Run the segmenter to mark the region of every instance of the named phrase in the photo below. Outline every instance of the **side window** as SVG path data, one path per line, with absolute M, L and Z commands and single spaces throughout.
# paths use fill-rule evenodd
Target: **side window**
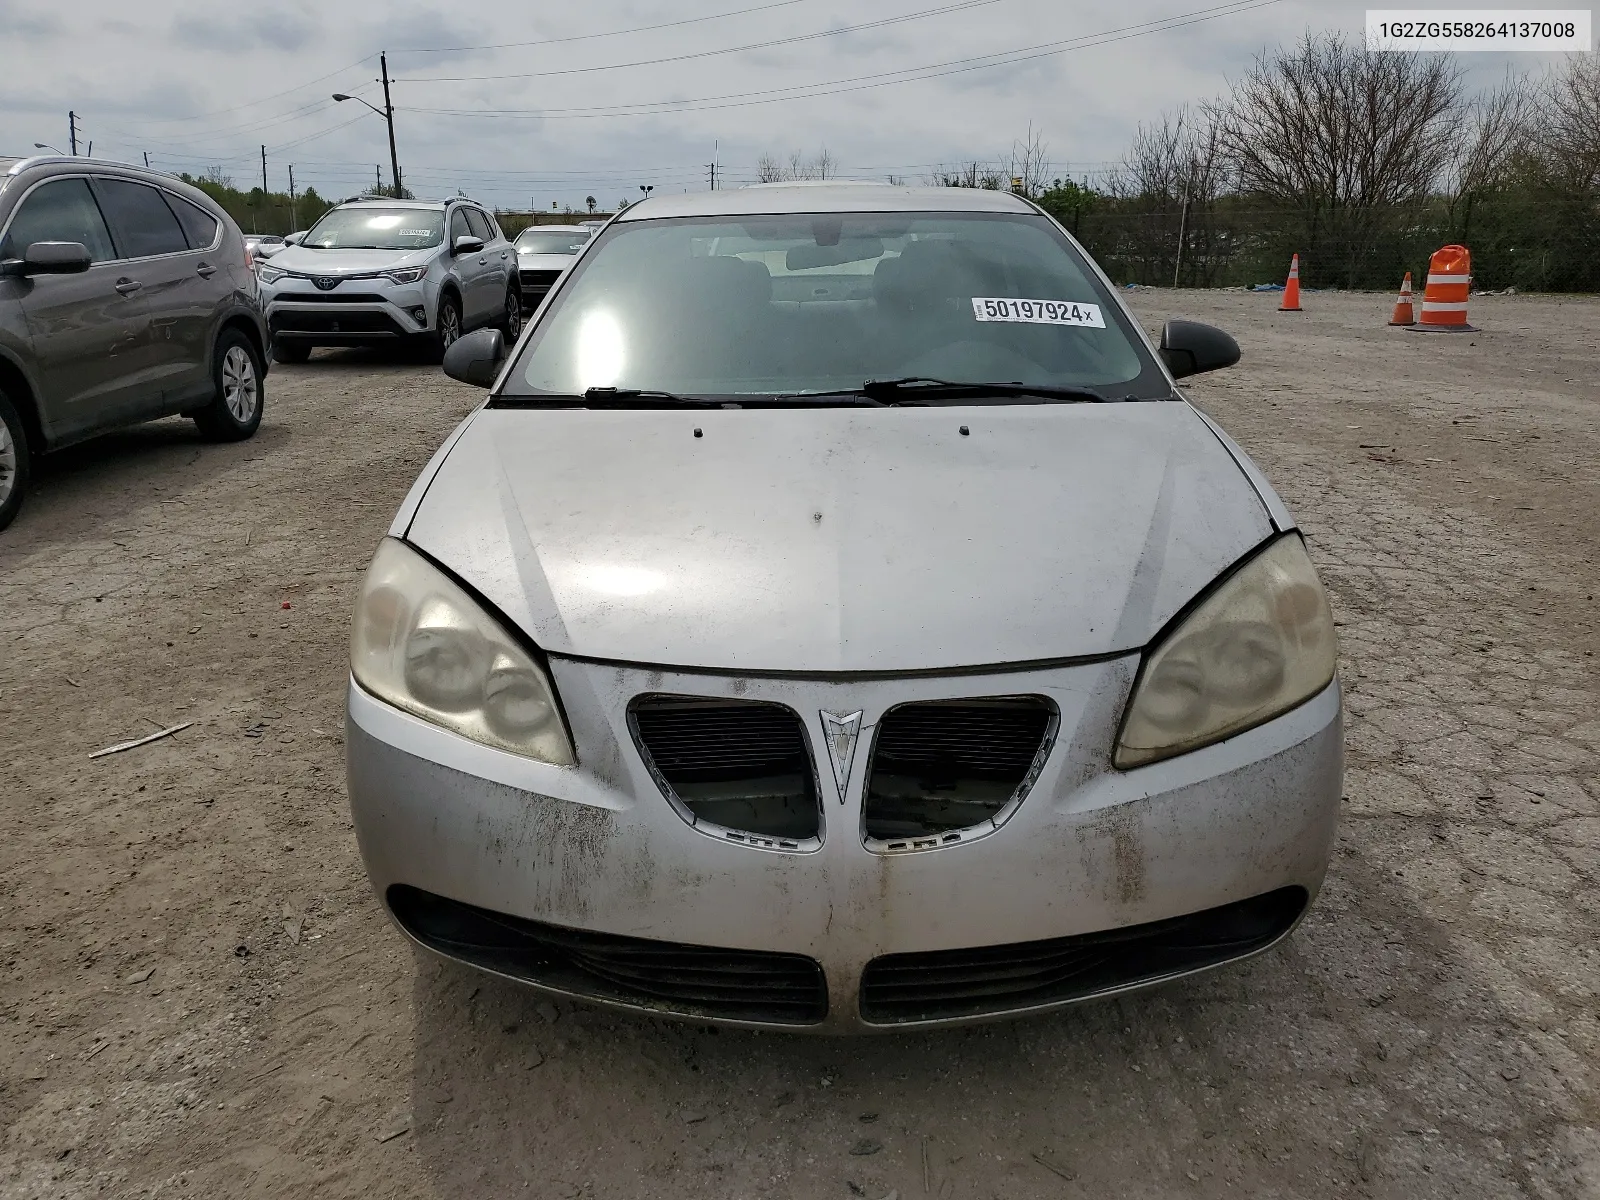
M 106 224 L 86 180 L 82 178 L 67 178 L 45 183 L 29 194 L 16 211 L 0 248 L 0 259 L 19 258 L 28 245 L 41 241 L 61 241 L 81 243 L 88 248 L 93 262 L 107 261 L 116 257 Z
M 164 197 L 178 219 L 191 249 L 209 249 L 216 239 L 218 223 L 211 215 L 192 203 L 169 193 Z
M 491 224 L 486 215 L 478 209 L 465 209 L 466 214 L 474 235 L 487 243 L 495 240 L 495 234 Z
M 98 178 L 96 186 L 125 257 L 136 258 L 186 251 L 189 247 L 178 221 L 158 190 L 147 185 L 124 180 Z
M 450 221 L 449 243 L 453 247 L 458 238 L 472 235 L 464 209 L 459 207 L 453 211 Z

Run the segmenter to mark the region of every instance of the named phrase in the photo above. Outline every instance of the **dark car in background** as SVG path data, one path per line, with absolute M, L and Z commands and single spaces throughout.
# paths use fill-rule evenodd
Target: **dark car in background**
M 266 337 L 250 255 L 238 226 L 205 193 L 163 173 L 106 161 L 54 156 L 0 160 L 0 529 L 11 523 L 22 502 L 32 458 L 127 424 L 178 414 L 190 417 L 210 440 L 239 440 L 255 434 L 263 412 Z

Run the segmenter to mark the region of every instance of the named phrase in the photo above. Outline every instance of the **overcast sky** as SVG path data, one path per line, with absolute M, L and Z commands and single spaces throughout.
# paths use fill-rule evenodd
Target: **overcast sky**
M 263 142 L 272 189 L 285 189 L 291 162 L 297 185 L 335 196 L 355 193 L 390 169 L 383 121 L 353 101 L 335 105 L 329 94 L 348 91 L 381 106 L 377 52 L 388 50 L 401 166 L 408 187 L 423 197 L 464 192 L 503 208 L 580 204 L 591 193 L 607 208 L 649 183 L 662 192 L 703 189 L 715 154 L 729 186 L 751 181 L 758 157 L 828 149 L 847 174 L 922 180 L 937 164 L 1002 157 L 1031 124 L 1046 140 L 1056 175 L 1089 176 L 1114 164 L 1139 121 L 1216 94 L 1259 52 L 1312 30 L 1339 28 L 1359 36 L 1366 6 L 1339 0 L 1247 0 L 1217 9 L 1215 0 L 737 0 L 600 0 L 556 7 L 492 0 L 448 7 L 411 2 L 277 0 L 236 5 L 216 0 L 0 0 L 0 155 L 32 153 L 35 141 L 67 149 L 67 111 L 75 110 L 96 154 L 198 173 L 217 164 L 243 188 L 260 181 Z M 1462 55 L 1474 83 L 1493 83 L 1508 66 L 1540 67 L 1537 55 Z

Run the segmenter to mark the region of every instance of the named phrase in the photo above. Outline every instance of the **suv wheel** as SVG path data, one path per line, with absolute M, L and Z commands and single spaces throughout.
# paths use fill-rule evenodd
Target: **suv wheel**
M 210 440 L 221 441 L 243 440 L 254 434 L 261 420 L 264 403 L 263 369 L 259 354 L 246 335 L 236 329 L 225 329 L 219 337 L 214 352 L 213 375 L 216 393 L 212 402 L 193 416 L 201 434 Z
M 272 356 L 277 362 L 299 364 L 308 362 L 312 347 L 308 343 L 287 341 L 281 338 L 274 338 L 271 345 Z
M 514 285 L 508 288 L 505 301 L 505 315 L 499 326 L 505 338 L 507 349 L 515 343 L 522 329 L 523 315 L 519 289 Z
M 437 319 L 436 347 L 441 353 L 447 350 L 462 334 L 462 316 L 459 300 L 451 293 L 447 292 L 441 295 L 438 306 Z
M 0 393 L 0 529 L 7 527 L 14 519 L 22 504 L 29 476 L 30 458 L 25 429 L 18 413 L 4 393 Z

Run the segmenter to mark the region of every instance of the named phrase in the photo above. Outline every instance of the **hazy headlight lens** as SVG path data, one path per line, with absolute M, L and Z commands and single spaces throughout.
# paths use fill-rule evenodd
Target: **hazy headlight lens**
M 358 599 L 351 644 L 352 674 L 363 688 L 392 705 L 479 742 L 557 765 L 573 765 L 576 758 L 558 711 L 553 688 L 546 674 L 525 650 L 461 588 L 402 542 L 385 538 L 372 562 Z
M 410 284 L 422 279 L 426 273 L 427 267 L 413 267 L 411 268 L 397 269 L 386 273 L 388 278 L 397 284 Z
M 1291 534 L 1277 540 L 1227 580 L 1149 655 L 1128 705 L 1113 759 L 1117 768 L 1128 769 L 1204 746 L 1269 720 L 1317 694 L 1333 679 L 1336 662 L 1336 641 L 1331 610 L 1299 535 Z
M 257 267 L 257 276 L 262 283 L 271 284 L 282 278 L 286 273 L 283 269 L 277 268 L 258 260 Z

